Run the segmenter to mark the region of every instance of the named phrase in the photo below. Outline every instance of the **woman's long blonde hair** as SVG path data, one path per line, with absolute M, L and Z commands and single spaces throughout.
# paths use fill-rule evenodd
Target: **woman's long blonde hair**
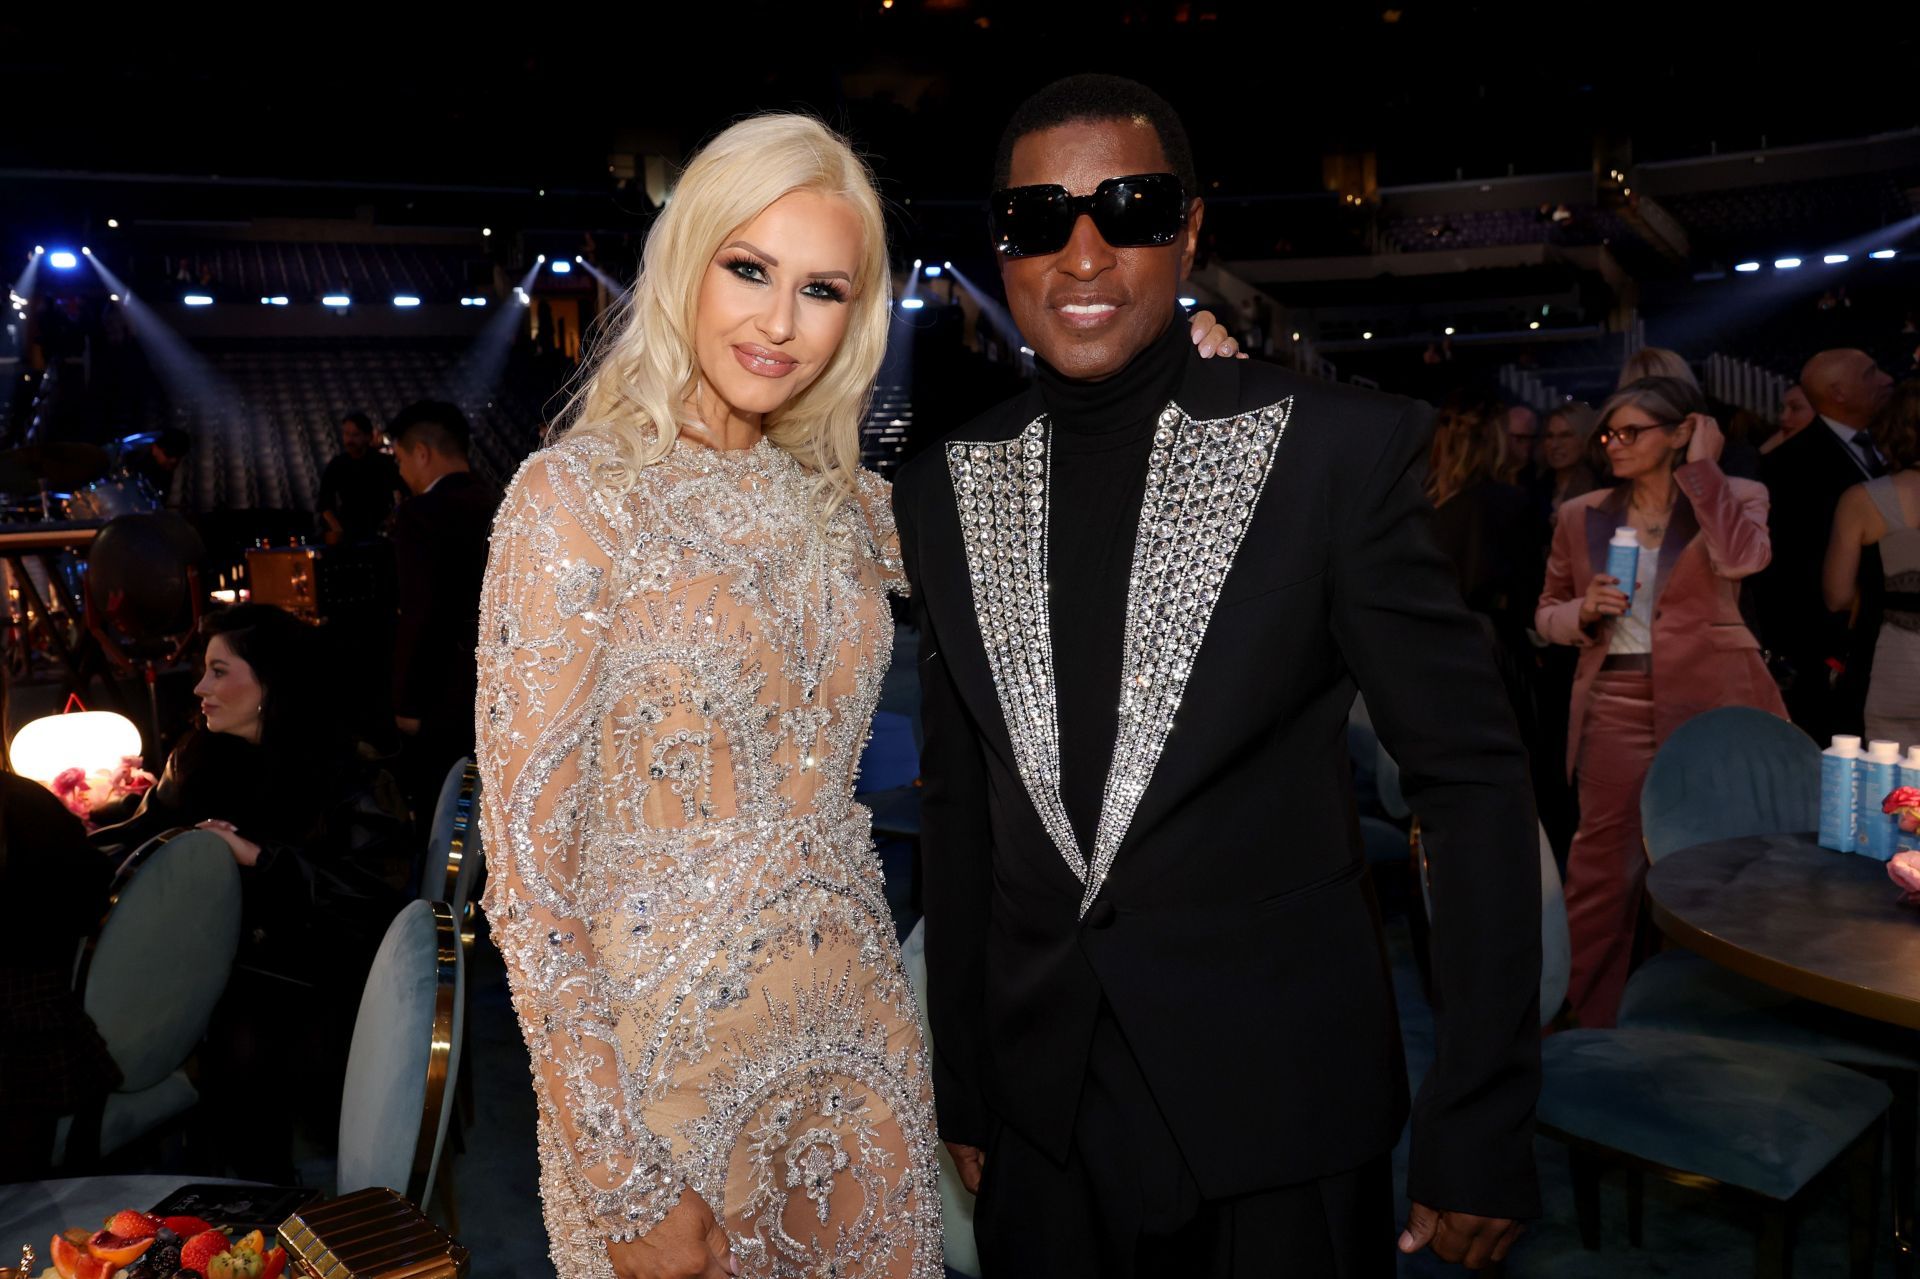
M 843 198 L 855 211 L 862 225 L 862 252 L 851 288 L 852 315 L 840 345 L 819 378 L 764 420 L 766 437 L 818 477 L 817 508 L 822 523 L 854 495 L 860 463 L 860 429 L 886 347 L 891 304 L 884 217 L 868 167 L 843 138 L 809 115 L 767 112 L 737 122 L 709 141 L 694 156 L 646 239 L 639 276 L 628 297 L 614 312 L 562 417 L 561 435 L 598 437 L 612 444 L 616 457 L 602 468 L 602 481 L 616 493 L 630 488 L 640 470 L 672 452 L 699 375 L 693 344 L 696 306 L 703 276 L 728 233 L 749 222 L 784 195 L 803 190 Z

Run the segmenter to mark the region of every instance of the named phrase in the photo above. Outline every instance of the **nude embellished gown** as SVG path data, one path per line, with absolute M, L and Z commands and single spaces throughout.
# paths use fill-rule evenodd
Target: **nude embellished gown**
M 940 1276 L 943 1272 L 929 1064 L 863 808 L 852 800 L 853 779 L 892 647 L 887 594 L 906 590 L 884 484 L 870 474 L 822 530 L 815 477 L 769 441 L 723 453 L 684 440 L 619 493 L 603 483 L 611 446 L 578 435 L 533 455 L 510 487 L 496 522 L 480 620 L 477 722 L 483 840 L 492 861 L 484 906 L 506 965 L 538 1095 L 541 1190 L 555 1268 L 564 1279 L 609 1279 L 606 1240 L 643 1236 L 690 1186 L 716 1210 L 747 1276 Z

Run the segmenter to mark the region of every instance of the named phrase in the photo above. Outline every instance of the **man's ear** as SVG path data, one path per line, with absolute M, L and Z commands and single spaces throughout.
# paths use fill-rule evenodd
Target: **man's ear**
M 1185 281 L 1191 273 L 1204 217 L 1204 205 L 1202 200 L 1196 197 L 1189 202 L 1180 258 L 1179 280 Z

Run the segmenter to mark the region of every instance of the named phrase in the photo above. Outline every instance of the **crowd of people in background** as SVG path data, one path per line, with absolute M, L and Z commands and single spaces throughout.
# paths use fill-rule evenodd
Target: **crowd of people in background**
M 8 1181 L 44 1175 L 53 1146 L 53 1116 L 81 1115 L 73 1149 L 85 1148 L 85 1123 L 119 1075 L 58 962 L 101 919 L 115 868 L 155 838 L 187 826 L 209 831 L 227 844 L 240 871 L 244 902 L 240 953 L 200 1058 L 202 1148 L 222 1152 L 232 1175 L 292 1185 L 296 1150 L 330 1150 L 358 1002 L 381 937 L 397 909 L 418 891 L 419 863 L 443 779 L 473 748 L 476 625 L 497 490 L 470 467 L 471 426 L 455 404 L 424 400 L 405 407 L 379 435 L 366 412 L 346 412 L 339 421 L 340 450 L 325 470 L 313 534 L 335 551 L 384 568 L 388 584 L 367 607 L 344 610 L 319 627 L 269 603 L 244 602 L 205 616 L 191 718 L 163 726 L 170 747 L 150 789 L 89 815 L 90 831 L 47 789 L 0 769 L 0 897 L 37 902 L 0 957 L 0 1029 L 10 1041 L 58 1044 L 60 1053 L 0 1054 L 0 1170 Z M 161 495 L 192 442 L 185 432 L 167 431 L 126 463 Z M 289 991 L 300 991 L 306 1014 L 291 1025 L 278 1015 Z M 245 1127 L 246 1142 L 225 1141 L 220 1134 Z
M 1437 539 L 1456 567 L 1467 604 L 1482 617 L 1532 756 L 1541 822 L 1564 870 L 1573 948 L 1571 1011 L 1579 1025 L 1611 1025 L 1626 976 L 1650 936 L 1643 921 L 1639 789 L 1657 746 L 1686 718 L 1717 706 L 1747 705 L 1790 718 L 1823 746 L 1838 732 L 1906 743 L 1920 741 L 1920 381 L 1900 384 L 1858 349 L 1818 351 L 1782 396 L 1777 423 L 1707 399 L 1687 359 L 1674 351 L 1644 347 L 1623 363 L 1616 393 L 1597 409 L 1573 400 L 1544 409 L 1457 391 L 1440 404 L 1428 465 Z M 1607 574 L 1608 543 L 1624 528 L 1638 549 L 1637 581 L 1625 584 Z

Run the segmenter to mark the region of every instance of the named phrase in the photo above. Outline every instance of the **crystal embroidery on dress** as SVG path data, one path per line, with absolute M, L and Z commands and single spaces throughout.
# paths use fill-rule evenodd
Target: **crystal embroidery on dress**
M 815 522 L 812 477 L 770 442 L 727 454 L 684 442 L 616 498 L 595 483 L 607 446 L 576 438 L 535 454 L 510 487 L 496 524 L 482 608 L 477 720 L 483 830 L 495 863 L 484 901 L 533 1063 L 544 1210 L 558 1274 L 608 1279 L 607 1241 L 644 1235 L 691 1187 L 720 1215 L 746 1276 L 941 1275 L 941 1234 L 929 1068 L 864 810 L 852 801 L 852 783 L 892 646 L 886 594 L 905 590 L 885 485 L 872 475 L 824 531 Z
M 1290 418 L 1292 399 L 1223 419 L 1195 420 L 1173 403 L 1161 413 L 1153 441 L 1128 586 L 1119 726 L 1091 857 L 1081 851 L 1060 794 L 1060 754 L 1047 583 L 1049 420 L 1038 417 L 1008 442 L 948 444 L 948 454 L 982 642 L 1022 780 L 1055 846 L 1084 887 L 1080 913 L 1085 916 L 1102 886 L 1157 765 L 1224 580 L 1238 552 Z

